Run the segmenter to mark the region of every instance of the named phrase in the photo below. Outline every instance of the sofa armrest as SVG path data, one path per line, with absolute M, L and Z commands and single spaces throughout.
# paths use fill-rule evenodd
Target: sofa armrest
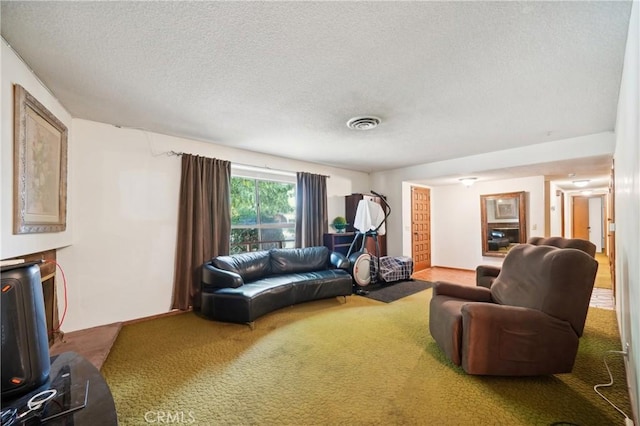
M 244 283 L 243 279 L 239 274 L 217 268 L 209 263 L 205 263 L 202 268 L 202 281 L 201 283 L 203 288 L 236 288 L 241 287 Z
M 330 255 L 330 262 L 332 266 L 338 269 L 341 269 L 348 270 L 350 266 L 350 261 L 342 254 L 338 252 L 331 252 Z
M 491 302 L 491 292 L 489 289 L 482 287 L 476 287 L 441 281 L 434 283 L 433 290 L 433 297 L 439 295 L 443 295 L 476 302 Z

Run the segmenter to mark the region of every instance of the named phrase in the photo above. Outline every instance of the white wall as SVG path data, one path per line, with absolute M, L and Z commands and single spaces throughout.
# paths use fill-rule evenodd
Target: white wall
M 564 216 L 565 222 L 565 230 L 564 228 L 566 238 L 573 238 L 573 195 L 570 193 L 565 193 L 565 198 L 564 196 L 565 204 Z
M 0 212 L 0 259 L 9 258 L 60 247 L 70 244 L 72 239 L 73 219 L 70 209 L 73 205 L 73 195 L 68 193 L 67 202 L 67 226 L 64 232 L 37 234 L 13 234 L 13 142 L 14 128 L 13 85 L 18 83 L 22 86 L 62 122 L 70 131 L 72 122 L 71 116 L 14 52 L 8 47 L 3 39 L 1 45 L 1 68 L 0 87 L 2 95 L 1 100 L 1 118 L 2 122 L 1 131 L 0 166 L 1 179 Z M 73 140 L 70 136 L 68 142 L 70 152 L 73 145 Z M 69 173 L 71 173 L 71 155 L 69 151 Z
M 539 236 L 544 234 L 544 176 L 512 179 L 483 182 L 479 182 L 468 188 L 460 184 L 436 187 L 431 188 L 431 209 L 432 265 L 472 270 L 480 264 L 494 264 L 499 266 L 502 262 L 502 258 L 482 256 L 481 206 L 480 195 L 525 191 L 527 198 L 527 237 Z
M 412 182 L 432 187 L 427 182 L 431 179 L 447 178 L 459 188 L 464 189 L 458 182 L 458 178 L 482 172 L 505 168 L 550 162 L 573 158 L 598 156 L 613 153 L 616 138 L 611 131 L 596 134 L 489 153 L 375 173 L 371 175 L 371 187 L 378 192 L 386 195 L 393 211 L 387 222 L 387 250 L 390 255 L 411 255 L 410 240 L 410 228 L 406 222 L 407 215 L 406 210 L 410 208 L 410 198 L 407 197 L 409 184 Z M 544 199 L 542 191 L 539 207 L 540 218 L 531 218 L 531 225 L 536 224 L 538 229 L 529 235 L 544 235 Z M 451 208 L 464 214 L 463 206 L 458 205 Z M 432 217 L 432 234 L 438 225 Z M 478 181 L 472 188 L 480 188 L 484 181 Z M 511 192 L 498 190 L 485 193 Z M 480 238 L 479 230 L 474 238 Z
M 549 227 L 550 231 L 549 236 L 562 236 L 562 202 L 561 204 L 562 197 L 556 193 L 560 190 L 554 183 L 550 183 L 549 203 L 550 213 L 549 217 L 550 221 Z
M 74 119 L 73 171 L 70 188 L 76 201 L 74 205 L 74 237 L 71 245 L 58 252 L 59 261 L 67 275 L 69 289 L 69 307 L 63 330 L 68 331 L 168 312 L 170 306 L 174 269 L 181 159 L 160 154 L 171 150 L 217 158 L 239 163 L 288 171 L 303 171 L 328 175 L 329 218 L 344 214 L 344 196 L 354 192 L 369 192 L 369 177 L 366 173 L 354 172 L 245 151 L 212 144 L 156 134 L 78 119 Z
M 634 408 L 636 422 L 638 418 L 640 387 L 638 381 L 638 373 L 640 365 L 640 178 L 640 6 L 639 2 L 633 1 L 618 107 L 616 127 L 615 173 L 616 273 L 616 307 L 623 345 L 630 344 L 627 360 L 627 381 L 629 385 L 632 404 Z

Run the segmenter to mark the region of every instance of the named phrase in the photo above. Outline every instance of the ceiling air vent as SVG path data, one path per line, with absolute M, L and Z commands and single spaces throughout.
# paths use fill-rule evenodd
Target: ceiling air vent
M 378 126 L 381 121 L 378 117 L 354 117 L 347 122 L 347 127 L 357 130 L 369 130 L 374 128 Z

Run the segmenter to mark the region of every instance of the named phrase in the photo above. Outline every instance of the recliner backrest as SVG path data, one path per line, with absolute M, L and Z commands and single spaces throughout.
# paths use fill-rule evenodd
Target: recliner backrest
M 557 237 L 532 237 L 527 240 L 527 244 L 538 245 L 544 245 L 562 248 L 574 248 L 583 251 L 593 257 L 595 257 L 596 247 L 593 243 L 587 240 L 574 238 Z
M 491 286 L 492 299 L 499 304 L 516 306 L 539 310 L 549 315 L 570 323 L 577 335 L 581 336 L 583 331 L 598 264 L 595 259 L 584 252 L 576 249 L 562 249 L 545 245 L 537 246 L 529 244 L 519 244 L 511 249 L 506 256 L 500 273 Z

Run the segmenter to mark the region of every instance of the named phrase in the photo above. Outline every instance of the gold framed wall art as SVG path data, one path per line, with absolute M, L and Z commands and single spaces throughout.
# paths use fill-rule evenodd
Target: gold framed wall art
M 495 219 L 518 219 L 518 198 L 506 198 L 504 199 L 495 199 Z
M 14 234 L 62 232 L 66 229 L 67 171 L 67 147 L 68 131 L 65 125 L 58 119 L 23 87 L 16 84 L 14 88 Z

